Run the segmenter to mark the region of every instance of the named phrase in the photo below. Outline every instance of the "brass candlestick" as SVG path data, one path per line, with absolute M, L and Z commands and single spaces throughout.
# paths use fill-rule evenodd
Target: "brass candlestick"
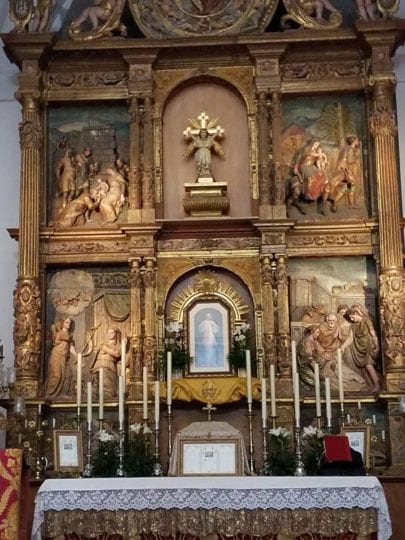
M 159 425 L 156 421 L 154 430 L 155 440 L 155 447 L 154 458 L 155 460 L 152 475 L 156 477 L 164 476 L 163 475 L 163 473 L 162 468 L 160 462 L 159 441 Z
M 296 458 L 296 468 L 293 476 L 299 476 L 301 477 L 306 475 L 303 461 L 302 461 L 301 438 L 301 428 L 297 425 L 294 429 L 295 448 Z
M 247 417 L 248 415 L 249 435 L 249 460 L 248 458 L 250 473 L 251 475 L 255 475 L 255 466 L 254 453 L 253 430 L 253 418 L 254 416 L 252 408 L 252 403 L 248 403 L 248 410 Z
M 167 414 L 168 434 L 168 454 L 169 462 L 171 457 L 172 451 L 172 408 L 171 404 L 167 404 Z
M 262 465 L 261 474 L 264 475 L 266 474 L 266 464 L 268 457 L 267 438 L 268 430 L 269 432 L 267 425 L 266 426 L 262 426 L 263 446 L 262 455 L 263 464 Z
M 88 423 L 87 434 L 87 452 L 86 456 L 87 460 L 86 465 L 84 469 L 84 477 L 91 477 L 92 475 L 91 453 L 92 433 L 92 428 L 91 423 Z
M 123 427 L 119 427 L 119 443 L 118 454 L 119 462 L 118 467 L 116 473 L 117 477 L 124 477 L 125 473 L 123 464 L 124 458 L 124 445 L 125 433 Z

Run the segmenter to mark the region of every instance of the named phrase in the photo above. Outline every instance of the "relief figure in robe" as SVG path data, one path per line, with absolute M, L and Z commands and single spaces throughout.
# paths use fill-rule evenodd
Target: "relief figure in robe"
M 107 339 L 102 343 L 98 349 L 93 363 L 90 369 L 95 386 L 98 387 L 100 369 L 103 368 L 104 378 L 104 395 L 105 399 L 115 399 L 118 395 L 118 375 L 117 364 L 121 359 L 121 334 L 118 328 L 109 328 L 107 331 Z
M 71 354 L 76 356 L 76 352 L 73 340 L 72 327 L 72 320 L 68 317 L 54 324 L 53 331 L 53 347 L 50 353 L 48 364 L 48 374 L 45 387 L 45 396 L 52 399 L 59 398 L 65 398 L 69 397 L 71 389 L 71 382 L 72 376 L 70 362 Z

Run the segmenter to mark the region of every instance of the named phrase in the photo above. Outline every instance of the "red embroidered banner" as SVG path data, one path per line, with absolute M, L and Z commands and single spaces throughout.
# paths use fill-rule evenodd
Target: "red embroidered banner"
M 20 529 L 19 525 L 20 509 L 20 493 L 22 465 L 22 450 L 18 449 L 8 449 L 4 450 L 0 450 L 0 540 L 15 540 L 19 538 Z

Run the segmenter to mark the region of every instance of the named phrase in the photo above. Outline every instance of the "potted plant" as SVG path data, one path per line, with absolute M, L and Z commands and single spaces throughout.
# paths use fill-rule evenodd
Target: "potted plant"
M 172 362 L 173 378 L 178 378 L 183 376 L 185 371 L 192 359 L 184 343 L 182 322 L 172 321 L 165 327 L 166 331 L 166 336 L 164 340 L 164 348 L 159 353 L 159 369 L 161 374 L 166 375 L 167 369 L 167 353 L 171 351 L 172 357 Z
M 265 474 L 275 476 L 283 476 L 294 475 L 296 468 L 296 458 L 294 450 L 291 443 L 291 433 L 286 429 L 282 427 L 270 429 L 268 439 L 268 456 L 264 468 Z
M 250 348 L 250 325 L 244 322 L 237 326 L 233 332 L 231 346 L 228 356 L 228 360 L 231 368 L 236 372 L 240 374 L 245 374 L 246 360 L 246 350 Z

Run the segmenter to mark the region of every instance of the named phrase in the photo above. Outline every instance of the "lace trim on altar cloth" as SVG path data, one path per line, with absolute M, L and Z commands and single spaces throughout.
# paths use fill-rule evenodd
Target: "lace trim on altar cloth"
M 107 511 L 87 512 L 83 510 L 46 511 L 42 534 L 44 538 L 54 539 L 72 534 L 72 538 L 110 538 L 119 532 L 126 540 L 140 540 L 140 535 L 145 531 L 159 538 L 169 536 L 173 538 L 182 537 L 190 538 L 195 537 L 200 538 L 215 533 L 222 536 L 246 535 L 250 537 L 270 537 L 276 534 L 296 537 L 314 531 L 321 535 L 333 537 L 351 531 L 357 534 L 351 538 L 366 537 L 377 529 L 377 511 L 373 509 L 313 509 L 309 512 L 305 510 L 221 510 L 215 509 L 203 512 L 194 510 L 145 510 Z M 74 531 L 80 531 L 80 536 L 74 536 Z M 306 538 L 314 538 L 312 534 Z

